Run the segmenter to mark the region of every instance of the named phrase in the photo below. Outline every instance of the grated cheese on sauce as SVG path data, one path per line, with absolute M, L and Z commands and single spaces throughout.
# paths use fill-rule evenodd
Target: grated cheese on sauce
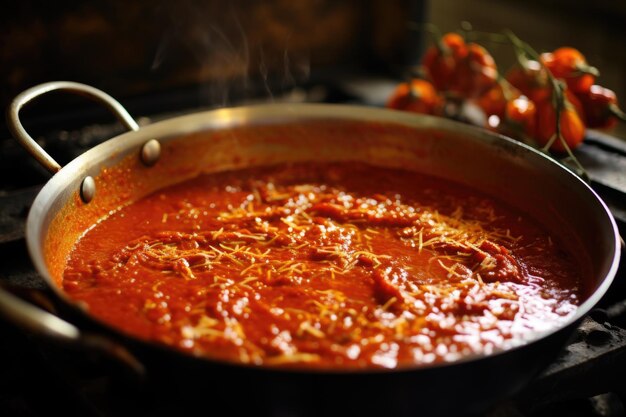
M 303 164 L 250 169 L 203 176 L 168 188 L 119 210 L 87 232 L 74 248 L 64 274 L 65 288 L 71 297 L 85 301 L 94 315 L 136 337 L 168 344 L 191 354 L 257 365 L 315 367 L 395 367 L 457 360 L 468 354 L 484 354 L 522 344 L 534 332 L 557 326 L 573 314 L 579 301 L 580 269 L 573 255 L 534 221 L 492 198 L 457 185 L 407 171 L 372 167 L 363 163 Z

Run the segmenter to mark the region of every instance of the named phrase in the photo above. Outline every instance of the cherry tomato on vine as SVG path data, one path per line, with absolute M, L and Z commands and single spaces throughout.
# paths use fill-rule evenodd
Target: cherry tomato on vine
M 574 48 L 568 47 L 562 47 L 550 53 L 545 53 L 541 54 L 541 60 L 554 76 L 565 81 L 569 89 L 577 93 L 587 92 L 594 83 L 598 72 L 596 68 L 590 66 L 581 52 Z
M 476 104 L 485 112 L 486 116 L 490 116 L 494 115 L 503 118 L 506 109 L 507 101 L 501 84 L 497 83 L 491 88 L 476 100 Z
M 409 82 L 399 84 L 393 92 L 386 105 L 388 108 L 426 114 L 437 114 L 442 102 L 441 99 L 433 85 L 428 81 L 420 79 L 414 79 Z
M 458 63 L 461 60 L 467 55 L 467 47 L 465 41 L 459 34 L 451 32 L 446 34 L 433 45 L 427 49 L 422 60 L 422 64 L 425 69 L 428 76 L 438 91 L 444 91 L 448 90 Z
M 618 118 L 622 118 L 624 114 L 618 107 L 618 100 L 616 94 L 610 89 L 597 85 L 592 85 L 588 91 L 577 95 L 583 105 L 585 122 L 589 128 L 609 129 L 613 127 L 618 123 Z
M 508 82 L 520 91 L 524 95 L 535 102 L 541 101 L 550 97 L 550 85 L 548 77 L 545 70 L 538 61 L 528 60 L 525 66 L 517 64 L 508 71 L 505 77 Z
M 565 91 L 565 97 L 569 103 L 570 103 L 583 121 L 584 121 L 585 117 L 585 114 L 583 106 L 579 98 L 568 88 L 566 88 Z
M 581 144 L 584 138 L 585 130 L 585 126 L 581 118 L 573 105 L 566 100 L 561 111 L 560 120 L 559 124 L 562 138 L 570 149 L 574 149 Z M 537 110 L 535 138 L 540 146 L 545 146 L 556 133 L 556 110 L 553 101 L 550 99 L 536 103 Z M 549 150 L 559 153 L 564 153 L 566 150 L 560 138 L 556 138 Z
M 484 47 L 475 43 L 471 43 L 467 45 L 467 55 L 458 63 L 452 84 L 451 89 L 466 98 L 474 98 L 483 94 L 496 84 L 498 75 L 497 67 L 494 59 Z
M 507 122 L 527 135 L 533 137 L 536 135 L 536 107 L 534 103 L 525 96 L 520 96 L 512 100 L 508 101 L 506 105 L 505 118 Z

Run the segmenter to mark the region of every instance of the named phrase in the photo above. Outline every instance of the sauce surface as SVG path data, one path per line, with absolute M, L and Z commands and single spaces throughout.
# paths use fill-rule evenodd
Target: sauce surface
M 164 189 L 116 211 L 86 232 L 73 249 L 63 276 L 63 288 L 72 298 L 86 302 L 92 315 L 126 333 L 200 356 L 258 365 L 337 368 L 391 368 L 457 360 L 467 355 L 486 354 L 519 345 L 539 332 L 557 327 L 574 313 L 580 301 L 582 278 L 574 256 L 534 220 L 487 196 L 455 184 L 408 171 L 375 167 L 361 163 L 305 163 L 242 170 L 202 176 Z

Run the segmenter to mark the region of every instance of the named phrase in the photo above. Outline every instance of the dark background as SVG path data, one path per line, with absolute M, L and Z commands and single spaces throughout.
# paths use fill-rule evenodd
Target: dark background
M 190 95 L 196 107 L 233 105 L 250 98 L 273 99 L 285 90 L 333 78 L 375 74 L 395 80 L 400 79 L 408 67 L 417 61 L 430 37 L 407 28 L 407 22 L 433 22 L 445 31 L 458 29 L 462 21 L 469 21 L 477 31 L 497 32 L 508 27 L 540 51 L 552 50 L 563 45 L 578 47 L 601 72 L 598 82 L 616 91 L 620 97 L 626 97 L 626 47 L 626 2 L 609 0 L 581 1 L 555 0 L 449 0 L 428 2 L 424 0 L 326 0 L 209 1 L 205 0 L 158 1 L 140 0 L 131 2 L 98 0 L 49 2 L 41 0 L 26 0 L 6 4 L 0 16 L 0 107 L 5 108 L 14 96 L 30 86 L 50 80 L 71 80 L 90 84 L 109 93 L 137 112 L 154 113 L 188 105 Z M 40 124 L 67 123 L 73 113 L 89 111 L 82 101 L 55 97 L 44 100 L 26 113 L 27 120 L 33 120 L 31 128 L 37 129 Z M 511 47 L 486 43 L 503 72 L 514 62 Z M 156 99 L 152 108 L 136 104 L 138 98 L 172 91 L 185 98 Z M 626 129 L 618 128 L 614 134 L 626 138 Z
M 184 102 L 189 107 L 189 95 L 197 106 L 226 106 L 251 98 L 271 99 L 282 91 L 323 79 L 367 73 L 398 74 L 419 47 L 415 34 L 407 31 L 406 22 L 417 18 L 422 21 L 425 6 L 422 2 L 405 0 L 334 0 L 206 1 L 195 0 L 165 1 L 142 0 L 130 2 L 97 0 L 53 2 L 27 0 L 8 4 L 0 16 L 0 80 L 0 106 L 5 107 L 16 94 L 38 83 L 55 80 L 70 80 L 90 84 L 109 93 L 136 112 L 155 113 L 172 109 Z M 58 122 L 58 113 L 84 112 L 84 103 L 57 98 L 44 100 L 26 114 L 33 116 L 35 130 L 42 120 L 51 117 Z M 145 96 L 155 96 L 155 106 L 135 105 L 136 101 Z M 163 100 L 157 96 L 173 92 L 182 97 Z

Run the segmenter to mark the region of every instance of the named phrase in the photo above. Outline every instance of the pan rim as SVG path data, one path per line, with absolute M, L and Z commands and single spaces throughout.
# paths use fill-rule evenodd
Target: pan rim
M 604 202 L 591 187 L 569 169 L 548 156 L 529 146 L 502 135 L 462 123 L 437 117 L 355 105 L 331 104 L 297 104 L 271 103 L 203 111 L 160 121 L 135 131 L 127 132 L 103 142 L 74 159 L 48 180 L 35 199 L 28 215 L 25 234 L 30 257 L 37 271 L 57 297 L 114 333 L 149 346 L 162 348 L 188 358 L 215 364 L 285 373 L 328 374 L 386 374 L 392 372 L 410 372 L 464 364 L 491 358 L 522 348 L 562 331 L 579 322 L 602 298 L 610 286 L 618 270 L 621 251 L 618 227 L 612 214 Z M 252 365 L 191 355 L 168 346 L 138 338 L 103 322 L 90 314 L 67 295 L 51 278 L 43 256 L 44 222 L 52 201 L 59 197 L 58 188 L 69 194 L 66 184 L 86 175 L 94 175 L 97 164 L 90 164 L 92 160 L 110 160 L 112 155 L 119 159 L 149 139 L 156 138 L 168 141 L 193 133 L 216 130 L 249 124 L 271 124 L 285 122 L 285 112 L 290 115 L 289 123 L 305 120 L 334 119 L 340 120 L 389 122 L 403 126 L 424 129 L 430 128 L 466 134 L 471 133 L 475 140 L 488 140 L 512 152 L 522 152 L 525 158 L 533 158 L 558 170 L 591 197 L 608 221 L 613 234 L 612 253 L 607 255 L 612 261 L 607 272 L 593 291 L 577 308 L 575 313 L 557 327 L 546 331 L 534 333 L 518 345 L 488 354 L 468 354 L 453 362 L 407 365 L 394 368 L 332 368 L 283 367 L 264 365 Z

